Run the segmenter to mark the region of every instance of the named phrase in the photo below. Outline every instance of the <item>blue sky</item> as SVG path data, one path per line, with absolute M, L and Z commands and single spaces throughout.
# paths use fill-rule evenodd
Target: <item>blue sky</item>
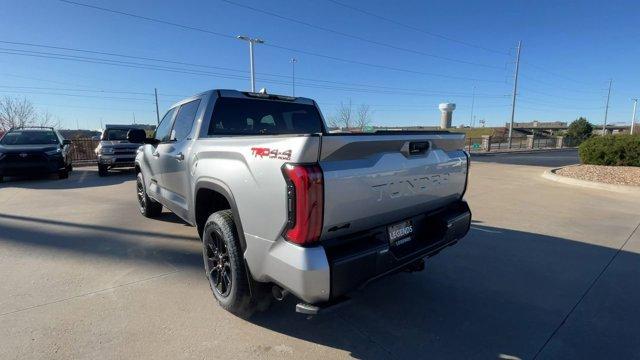
M 640 1 L 423 1 L 273 0 L 268 2 L 245 0 L 178 1 L 73 0 L 86 4 L 157 19 L 204 30 L 186 29 L 54 0 L 4 0 L 0 14 L 0 95 L 27 97 L 39 108 L 57 116 L 64 128 L 99 128 L 101 123 L 132 123 L 134 115 L 138 123 L 155 123 L 154 87 L 159 90 L 161 114 L 178 99 L 211 88 L 248 89 L 248 47 L 232 36 L 246 34 L 264 39 L 266 43 L 256 47 L 257 88 L 265 87 L 272 93 L 291 94 L 291 58 L 296 57 L 297 95 L 315 98 L 328 118 L 340 102 L 371 105 L 376 125 L 436 125 L 440 116 L 436 106 L 441 102 L 455 102 L 454 124 L 470 124 L 472 96 L 475 92 L 474 115 L 492 125 L 501 125 L 509 120 L 516 43 L 523 40 L 520 86 L 516 121 L 569 121 L 584 115 L 593 123 L 602 123 L 608 78 L 614 79 L 608 122 L 631 122 L 631 97 L 640 97 L 640 44 Z M 103 53 L 99 54 L 42 47 L 42 45 Z M 104 53 L 127 55 L 132 59 Z

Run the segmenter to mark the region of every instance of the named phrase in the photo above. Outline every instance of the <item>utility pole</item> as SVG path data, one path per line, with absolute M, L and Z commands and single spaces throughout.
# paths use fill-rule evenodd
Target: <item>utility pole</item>
M 132 112 L 133 118 L 133 123 L 135 126 L 136 122 L 135 112 Z
M 262 44 L 265 42 L 261 39 L 257 38 L 251 38 L 247 36 L 239 35 L 236 39 L 247 41 L 249 44 L 250 67 L 251 89 L 252 92 L 255 92 L 255 74 L 254 59 L 254 55 L 253 50 L 254 44 Z
M 297 61 L 297 59 L 296 58 L 292 58 L 290 61 L 292 65 L 292 96 L 295 97 L 295 64 Z
M 634 102 L 633 109 L 632 119 L 630 133 L 632 136 L 634 133 L 635 124 L 636 118 L 636 112 L 637 108 L 638 98 L 632 98 L 631 100 Z
M 522 41 L 519 41 L 517 47 L 516 62 L 514 80 L 514 84 L 512 98 L 512 104 L 511 117 L 508 135 L 508 148 L 512 148 L 512 139 L 514 122 L 515 112 L 517 89 L 519 70 L 520 56 Z
M 470 123 L 470 127 L 473 127 L 473 123 L 474 123 L 473 119 L 473 115 L 475 98 L 475 86 L 473 86 L 472 89 L 472 101 L 471 106 Z
M 157 119 L 157 123 L 158 125 L 160 121 L 159 116 L 158 98 L 157 88 L 154 88 L 155 96 L 156 115 Z
M 612 79 L 610 79 L 609 83 L 608 92 L 605 109 L 604 123 L 603 125 L 602 136 L 605 136 L 606 134 L 606 129 L 608 114 L 610 97 L 612 84 Z

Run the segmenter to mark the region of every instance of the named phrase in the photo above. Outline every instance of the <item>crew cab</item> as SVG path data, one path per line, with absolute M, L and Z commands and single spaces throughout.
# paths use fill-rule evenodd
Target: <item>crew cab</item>
M 57 174 L 60 179 L 66 179 L 72 170 L 72 160 L 70 154 L 70 141 L 65 139 L 56 129 L 48 127 L 18 127 L 8 130 L 0 139 L 0 182 L 4 177 L 15 176 L 27 176 Z
M 440 131 L 404 131 L 361 133 L 329 133 L 316 102 L 307 98 L 224 90 L 211 90 L 178 102 L 163 116 L 153 139 L 145 139 L 142 132 L 130 131 L 130 142 L 145 142 L 136 155 L 137 191 L 140 212 L 147 217 L 157 217 L 165 207 L 196 228 L 202 240 L 205 272 L 214 295 L 222 307 L 240 316 L 250 316 L 270 291 L 278 301 L 290 293 L 300 300 L 296 307 L 297 312 L 314 314 L 345 299 L 351 291 L 383 276 L 404 270 L 424 269 L 424 260 L 466 236 L 470 226 L 471 212 L 463 198 L 467 184 L 469 156 L 463 149 L 464 135 Z

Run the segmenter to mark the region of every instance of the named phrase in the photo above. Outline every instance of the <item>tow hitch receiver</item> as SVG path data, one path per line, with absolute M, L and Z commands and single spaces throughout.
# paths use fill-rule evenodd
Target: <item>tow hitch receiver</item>
M 408 265 L 404 268 L 404 271 L 409 273 L 423 271 L 425 268 L 425 263 L 424 259 L 419 259 Z

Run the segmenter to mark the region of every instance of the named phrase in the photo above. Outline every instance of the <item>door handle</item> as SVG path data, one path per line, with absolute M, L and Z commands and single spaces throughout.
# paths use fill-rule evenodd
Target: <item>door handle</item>
M 173 157 L 178 161 L 183 161 L 184 159 L 184 154 L 180 152 L 178 153 Z
M 156 151 L 152 153 L 152 156 L 156 158 L 159 158 L 160 155 L 159 152 Z

